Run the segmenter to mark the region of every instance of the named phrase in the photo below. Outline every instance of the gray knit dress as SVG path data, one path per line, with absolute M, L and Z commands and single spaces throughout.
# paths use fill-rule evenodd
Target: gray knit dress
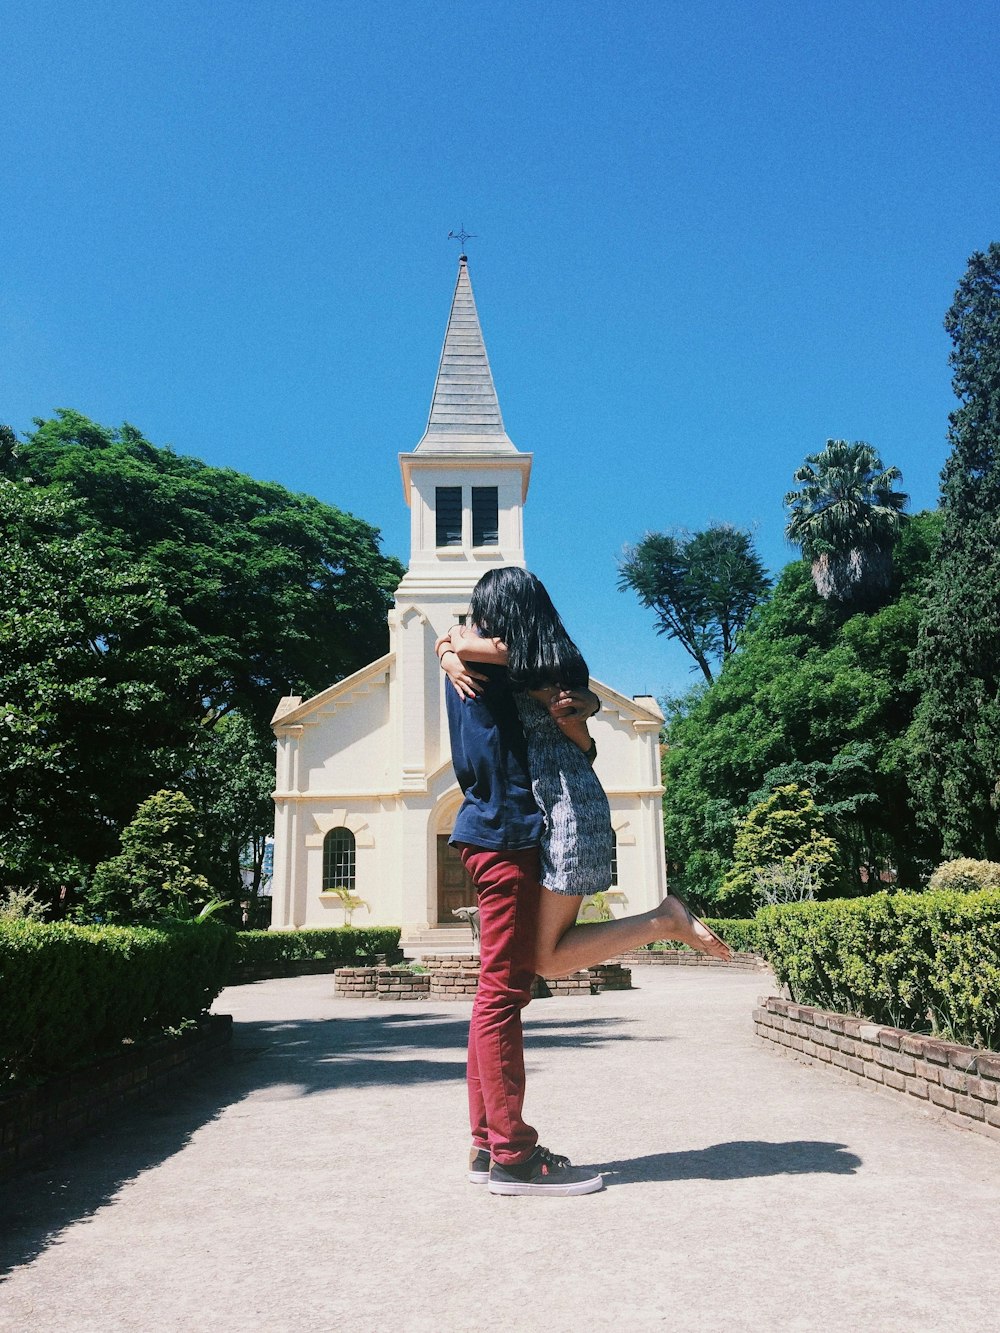
M 534 798 L 546 821 L 541 841 L 541 883 L 547 889 L 562 894 L 586 896 L 610 888 L 613 840 L 608 799 L 588 759 L 576 744 L 565 737 L 544 706 L 525 692 L 516 692 L 515 700 L 527 743 L 528 763 Z

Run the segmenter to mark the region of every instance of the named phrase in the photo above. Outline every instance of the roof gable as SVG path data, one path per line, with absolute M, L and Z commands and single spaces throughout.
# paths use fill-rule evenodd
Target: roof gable
M 298 725 L 312 714 L 326 706 L 354 693 L 367 693 L 381 684 L 394 663 L 395 654 L 390 652 L 305 701 L 295 696 L 287 696 L 280 701 L 271 722 L 273 729 L 290 725 Z

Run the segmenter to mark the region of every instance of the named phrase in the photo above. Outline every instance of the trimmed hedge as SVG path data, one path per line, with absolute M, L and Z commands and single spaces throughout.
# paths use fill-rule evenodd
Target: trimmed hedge
M 920 1032 L 933 1031 L 963 1044 L 1000 1050 L 1000 890 L 973 892 L 880 893 L 866 898 L 792 904 L 762 908 L 756 919 L 763 953 L 797 1002 L 860 1015 L 879 1023 Z
M 705 924 L 727 943 L 734 952 L 761 953 L 760 940 L 757 920 L 751 919 L 719 919 L 704 917 Z M 653 951 L 662 951 L 668 949 L 685 949 L 689 947 L 676 941 L 659 941 L 641 948 Z
M 272 963 L 311 959 L 327 959 L 344 964 L 358 962 L 374 961 L 378 954 L 392 955 L 398 947 L 401 932 L 399 927 L 354 927 L 342 926 L 288 931 L 242 931 L 237 934 L 234 966 L 237 971 L 241 968 L 258 968 Z
M 207 1010 L 226 982 L 234 950 L 235 931 L 209 920 L 144 927 L 50 924 L 33 921 L 0 922 L 0 1079 L 49 1076 L 117 1050 L 124 1040 L 139 1040 L 198 1017 Z

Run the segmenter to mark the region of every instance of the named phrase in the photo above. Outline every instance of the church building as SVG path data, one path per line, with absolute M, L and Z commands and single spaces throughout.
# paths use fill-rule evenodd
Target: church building
M 309 699 L 282 698 L 271 723 L 277 737 L 272 929 L 342 925 L 352 914 L 344 892 L 363 901 L 353 912 L 355 925 L 401 925 L 403 946 L 419 953 L 467 947 L 467 933 L 452 913 L 476 900 L 461 862 L 448 841 L 462 797 L 451 767 L 444 694 L 449 685 L 433 651 L 436 638 L 467 617 L 472 588 L 487 568 L 525 563 L 523 518 L 534 457 L 517 449 L 505 430 L 472 292 L 466 257 L 462 255 L 425 433 L 413 450 L 399 455 L 404 500 L 411 510 L 410 558 L 389 616 L 389 653 Z M 659 747 L 662 716 L 651 696 L 627 697 L 592 679 L 603 708 L 589 723 L 599 749 L 595 768 L 609 797 L 616 843 L 608 905 L 617 916 L 649 909 L 666 894 Z M 559 588 L 549 589 L 559 606 Z

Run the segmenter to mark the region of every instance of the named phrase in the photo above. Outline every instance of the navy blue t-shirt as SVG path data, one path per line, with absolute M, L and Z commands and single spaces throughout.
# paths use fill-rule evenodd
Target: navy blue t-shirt
M 505 667 L 475 662 L 472 667 L 488 677 L 482 694 L 473 699 L 459 697 L 449 680 L 445 687 L 453 766 L 465 798 L 457 816 L 450 842 L 500 850 L 521 850 L 539 844 L 544 820 L 533 798 L 528 770 L 526 743 Z

